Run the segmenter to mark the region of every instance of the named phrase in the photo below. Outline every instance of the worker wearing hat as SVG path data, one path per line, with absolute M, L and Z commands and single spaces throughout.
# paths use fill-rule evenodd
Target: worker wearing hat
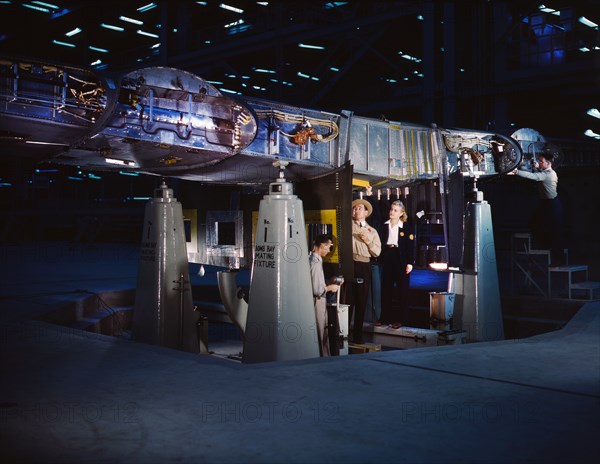
M 377 230 L 367 224 L 366 218 L 372 214 L 372 205 L 367 201 L 363 199 L 357 199 L 352 202 L 352 244 L 354 267 L 353 304 L 352 312 L 354 313 L 353 336 L 352 341 L 356 343 L 364 343 L 363 332 L 363 327 L 368 293 L 371 286 L 371 257 L 377 257 L 381 252 L 381 242 Z M 352 319 L 352 313 L 349 318 Z

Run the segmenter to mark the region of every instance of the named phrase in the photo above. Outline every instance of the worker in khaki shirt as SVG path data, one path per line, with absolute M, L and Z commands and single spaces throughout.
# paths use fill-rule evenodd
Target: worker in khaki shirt
M 353 300 L 353 306 L 352 311 L 354 315 L 353 335 L 352 340 L 355 343 L 364 343 L 363 332 L 363 326 L 367 302 L 368 293 L 371 286 L 371 257 L 377 257 L 381 252 L 381 242 L 377 230 L 367 224 L 366 218 L 372 214 L 372 207 L 370 203 L 363 199 L 357 199 L 352 202 L 352 244 L 354 267 Z M 352 320 L 352 312 L 349 319 Z

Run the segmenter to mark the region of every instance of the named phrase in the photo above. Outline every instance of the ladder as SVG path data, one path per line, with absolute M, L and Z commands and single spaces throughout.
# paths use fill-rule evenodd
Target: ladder
M 548 283 L 548 290 L 550 287 L 550 280 L 548 270 L 551 260 L 550 250 L 536 249 L 532 249 L 532 239 L 530 233 L 513 233 L 511 239 L 511 258 L 512 264 L 511 268 L 512 280 L 513 284 L 515 280 L 514 270 L 520 271 L 529 286 L 533 285 L 544 297 L 548 297 L 549 293 L 538 282 L 535 278 L 536 274 L 543 276 Z
M 573 299 L 573 291 L 586 293 L 588 299 L 594 299 L 594 291 L 600 289 L 600 282 L 590 281 L 588 277 L 588 265 L 568 264 L 568 249 L 564 250 L 567 264 L 556 267 L 550 267 L 551 259 L 550 250 L 532 248 L 532 238 L 530 233 L 513 233 L 511 239 L 511 252 L 513 284 L 515 280 L 514 271 L 519 271 L 525 278 L 528 285 L 533 286 L 545 297 L 553 298 L 552 284 L 556 277 L 562 275 L 567 277 L 567 291 L 568 299 Z M 547 292 L 539 282 L 539 276 L 547 280 Z

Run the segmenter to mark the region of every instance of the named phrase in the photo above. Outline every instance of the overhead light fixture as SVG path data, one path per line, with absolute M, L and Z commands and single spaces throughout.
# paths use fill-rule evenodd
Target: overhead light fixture
M 326 48 L 323 46 L 312 45 L 301 43 L 299 43 L 297 47 L 309 49 L 323 50 Z
M 56 5 L 50 4 L 45 2 L 34 0 L 31 3 L 39 5 L 43 7 L 46 7 L 52 9 L 57 10 L 60 8 Z
M 105 53 L 109 53 L 109 50 L 93 46 L 88 46 L 89 49 L 95 51 Z
M 101 23 L 100 26 L 104 28 L 117 31 L 122 32 L 125 30 L 123 27 L 113 25 L 104 23 Z
M 148 32 L 139 29 L 135 32 L 138 34 L 154 38 L 159 38 L 159 35 L 157 34 L 152 33 Z
M 234 7 L 223 3 L 222 3 L 218 5 L 220 6 L 219 7 L 223 9 L 237 13 L 242 14 L 244 13 L 244 10 L 239 8 Z
M 543 12 L 553 14 L 559 16 L 560 16 L 560 11 L 556 10 L 552 8 L 546 7 L 546 6 L 542 4 L 543 5 L 539 5 L 538 9 Z
M 276 74 L 276 71 L 268 69 L 260 68 L 253 68 L 254 71 L 257 72 L 263 73 Z
M 119 16 L 119 19 L 123 21 L 138 25 L 142 25 L 143 23 L 143 21 L 138 20 L 124 16 Z
M 53 40 L 52 43 L 63 46 L 73 48 L 77 47 L 76 46 L 76 45 L 71 43 L 55 40 Z
M 323 8 L 326 9 L 335 8 L 343 6 L 347 4 L 349 2 L 327 2 L 324 6 Z
M 240 19 L 238 20 L 224 25 L 224 28 L 230 28 L 236 26 L 241 25 L 245 23 L 244 19 Z
M 600 119 L 600 111 L 596 108 L 590 108 L 586 113 L 591 116 L 596 118 Z
M 82 32 L 82 29 L 78 27 L 77 27 L 70 31 L 65 34 L 67 37 L 71 37 Z
M 335 67 L 330 67 L 329 69 L 334 72 L 339 72 L 339 68 Z
M 141 7 L 137 8 L 137 11 L 141 13 L 148 11 L 158 6 L 157 5 L 157 4 L 153 2 L 151 3 L 150 3 Z
M 306 79 L 310 79 L 313 80 L 318 81 L 321 80 L 317 77 L 308 75 L 308 74 L 303 73 L 299 71 L 297 74 L 298 76 Z
M 419 62 L 423 61 L 420 59 L 405 53 L 401 51 L 398 52 L 398 53 L 401 57 L 410 61 Z
M 583 16 L 582 16 L 578 18 L 578 20 L 579 22 L 589 27 L 593 28 L 597 28 L 598 26 L 598 24 L 590 20 Z
M 595 133 L 595 132 L 590 129 L 587 129 L 584 133 L 584 135 L 600 140 L 600 134 Z
M 22 6 L 31 9 L 47 13 L 50 13 L 50 11 L 48 8 L 44 8 L 39 6 L 23 3 Z
M 96 66 L 102 63 L 103 62 L 99 59 L 97 59 L 97 60 L 91 63 L 90 62 L 90 66 Z

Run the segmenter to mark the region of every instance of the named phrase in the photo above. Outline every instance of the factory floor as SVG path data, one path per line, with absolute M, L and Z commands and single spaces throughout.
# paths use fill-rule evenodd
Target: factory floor
M 537 463 L 596 462 L 600 454 L 600 301 L 583 302 L 564 328 L 532 337 L 493 342 L 391 350 L 301 361 L 246 365 L 225 356 L 233 344 L 214 345 L 214 355 L 195 355 L 39 321 L 40 316 L 88 296 L 135 288 L 138 248 L 128 245 L 108 244 L 86 247 L 55 243 L 0 245 L 0 334 L 2 378 L 0 385 L 0 460 L 6 463 L 29 462 L 76 463 L 368 463 Z

